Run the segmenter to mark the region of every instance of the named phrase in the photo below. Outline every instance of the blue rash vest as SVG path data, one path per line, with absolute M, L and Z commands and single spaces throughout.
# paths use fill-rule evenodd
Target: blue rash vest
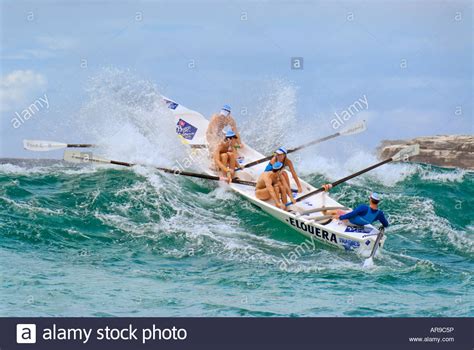
M 267 172 L 272 171 L 273 167 L 273 164 L 271 163 L 274 159 L 276 157 L 273 157 L 269 162 L 266 167 L 264 171 L 265 172 Z M 286 162 L 286 158 L 287 160 L 286 156 L 285 159 L 283 163 L 284 164 L 284 168 L 286 168 L 287 167 Z
M 389 224 L 382 210 L 375 210 L 371 209 L 368 205 L 362 204 L 352 211 L 344 215 L 341 215 L 340 218 L 342 221 L 348 219 L 352 224 L 362 226 L 373 223 L 373 222 L 378 220 L 384 227 L 388 227 Z

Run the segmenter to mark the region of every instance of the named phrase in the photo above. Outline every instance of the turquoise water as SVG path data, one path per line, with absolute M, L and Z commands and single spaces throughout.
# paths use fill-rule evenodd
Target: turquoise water
M 382 209 L 389 215 L 391 223 L 383 255 L 374 261 L 376 266 L 370 270 L 362 268 L 362 259 L 353 254 L 317 243 L 314 249 L 306 250 L 285 272 L 279 268 L 281 259 L 305 241 L 302 236 L 222 187 L 203 181 L 164 175 L 146 168 L 126 169 L 79 167 L 57 163 L 37 163 L 11 161 L 0 165 L 0 273 L 1 279 L 0 316 L 421 316 L 474 316 L 473 283 L 474 252 L 473 221 L 474 174 L 458 170 L 446 170 L 417 165 L 405 165 L 410 170 L 387 184 L 370 175 L 334 189 L 332 195 L 345 205 L 353 206 L 365 200 L 368 188 L 377 187 L 384 195 Z M 329 179 L 320 174 L 308 173 L 303 177 L 316 186 Z M 384 171 L 391 172 L 396 166 L 390 165 Z

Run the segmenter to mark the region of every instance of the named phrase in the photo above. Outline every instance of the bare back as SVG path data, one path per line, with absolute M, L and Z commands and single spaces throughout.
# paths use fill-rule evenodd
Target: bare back
M 256 188 L 257 190 L 261 189 L 265 189 L 267 187 L 267 183 L 271 183 L 271 185 L 276 185 L 274 184 L 278 183 L 278 177 L 273 175 L 273 173 L 271 172 L 263 172 L 258 179 L 256 184 Z
M 230 115 L 226 117 L 218 114 L 214 114 L 211 118 L 206 132 L 206 138 L 209 145 L 211 149 L 215 149 L 220 142 L 221 142 L 224 135 L 223 129 L 228 126 L 230 126 L 232 130 L 236 133 L 238 138 L 239 137 L 236 125 L 234 118 Z

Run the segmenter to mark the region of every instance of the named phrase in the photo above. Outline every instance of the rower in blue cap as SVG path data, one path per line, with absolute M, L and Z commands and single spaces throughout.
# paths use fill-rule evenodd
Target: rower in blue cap
M 215 149 L 221 141 L 223 136 L 226 131 L 233 131 L 236 136 L 236 147 L 242 147 L 241 142 L 240 135 L 238 131 L 236 123 L 234 119 L 231 114 L 231 106 L 226 104 L 221 108 L 220 112 L 213 115 L 210 119 L 206 133 L 206 138 L 208 143 L 210 155 L 211 153 L 212 155 Z
M 236 163 L 237 156 L 237 152 L 235 146 L 237 141 L 237 137 L 235 133 L 231 130 L 226 132 L 224 140 L 220 142 L 214 152 L 213 157 L 214 162 L 218 169 L 221 170 L 224 175 L 227 179 L 228 183 L 232 182 L 234 175 Z
M 279 162 L 283 163 L 283 167 L 288 167 L 289 170 L 297 186 L 298 193 L 302 193 L 302 187 L 299 178 L 296 173 L 293 163 L 287 156 L 288 152 L 285 147 L 280 147 L 275 151 L 273 156 L 267 165 L 264 171 L 271 171 L 274 163 Z M 285 180 L 288 187 L 291 188 L 290 183 L 289 177 L 286 171 L 282 171 L 282 178 Z
M 288 209 L 285 204 L 289 198 L 294 205 L 296 202 L 292 195 L 290 188 L 287 185 L 281 174 L 284 167 L 283 163 L 277 161 L 272 166 L 271 171 L 266 171 L 262 173 L 257 181 L 255 189 L 255 194 L 258 199 L 266 201 L 270 199 L 274 201 L 275 206 L 283 210 L 287 211 Z
M 389 226 L 388 222 L 383 211 L 378 209 L 378 205 L 381 199 L 380 195 L 376 192 L 372 192 L 369 198 L 369 205 L 362 204 L 355 208 L 353 211 L 347 212 L 339 210 L 334 213 L 327 213 L 330 215 L 334 215 L 335 218 L 341 220 L 347 220 L 350 224 L 358 226 L 362 226 L 370 224 L 378 220 L 385 228 Z

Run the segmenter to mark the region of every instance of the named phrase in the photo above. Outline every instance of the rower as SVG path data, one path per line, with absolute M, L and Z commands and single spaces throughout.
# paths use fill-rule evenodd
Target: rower
M 231 130 L 226 133 L 223 141 L 217 145 L 217 147 L 214 152 L 213 157 L 215 164 L 223 173 L 227 178 L 227 183 L 231 183 L 234 176 L 237 154 L 236 149 L 237 135 Z
M 265 171 L 271 171 L 273 166 L 276 162 L 280 162 L 285 166 L 283 167 L 288 167 L 297 186 L 298 193 L 302 193 L 302 187 L 299 179 L 297 175 L 292 162 L 287 156 L 288 152 L 285 147 L 281 147 L 275 151 L 274 155 L 266 166 Z M 287 173 L 283 171 L 282 176 L 286 183 L 289 189 L 290 187 L 290 182 L 289 177 Z
M 263 172 L 257 181 L 255 192 L 256 196 L 258 199 L 266 201 L 270 199 L 273 199 L 275 206 L 286 211 L 288 210 L 286 204 L 289 197 L 294 205 L 296 202 L 291 193 L 290 187 L 286 185 L 286 181 L 282 179 L 282 175 L 281 174 L 284 167 L 283 163 L 279 162 L 275 162 L 272 166 L 272 170 Z
M 371 224 L 375 221 L 379 221 L 383 226 L 385 228 L 389 226 L 389 224 L 382 210 L 378 209 L 378 205 L 381 199 L 378 193 L 372 192 L 369 198 L 369 205 L 362 204 L 357 207 L 353 211 L 347 212 L 340 210 L 336 211 L 334 218 L 341 220 L 347 220 L 350 224 L 358 226 L 362 226 L 366 225 Z
M 224 129 L 228 129 L 232 130 L 235 134 L 237 139 L 237 143 L 238 147 L 241 147 L 241 142 L 240 135 L 238 131 L 236 123 L 234 119 L 231 114 L 231 107 L 228 105 L 224 105 L 221 110 L 218 114 L 214 114 L 210 119 L 206 133 L 206 137 L 209 147 L 210 154 L 213 154 L 215 148 L 221 141 L 223 130 L 225 133 Z

